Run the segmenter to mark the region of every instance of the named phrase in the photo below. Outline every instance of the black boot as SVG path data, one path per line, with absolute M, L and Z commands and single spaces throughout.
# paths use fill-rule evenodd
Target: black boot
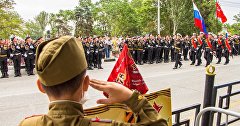
M 7 72 L 5 72 L 5 78 L 9 78 L 9 76 Z
M 18 73 L 16 69 L 15 72 L 15 76 L 13 77 L 17 77 L 18 75 Z
M 93 68 L 92 67 L 88 67 L 88 70 L 93 70 Z
M 180 69 L 182 66 L 182 64 L 180 64 L 179 67 Z
M 27 75 L 30 76 L 31 75 L 30 71 L 27 71 Z
M 3 71 L 2 74 L 1 78 L 4 78 L 5 74 Z
M 30 74 L 31 75 L 36 75 L 33 73 L 33 69 Z
M 21 73 L 20 70 L 18 70 L 17 74 L 20 78 L 21 77 Z

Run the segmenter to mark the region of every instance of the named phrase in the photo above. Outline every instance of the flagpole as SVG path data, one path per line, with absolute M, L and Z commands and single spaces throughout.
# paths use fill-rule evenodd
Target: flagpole
M 216 21 L 216 33 L 218 36 L 218 20 L 217 13 L 217 9 L 216 2 L 217 4 L 218 0 L 216 0 L 215 5 L 215 9 Z
M 160 0 L 158 0 L 158 33 L 160 36 Z

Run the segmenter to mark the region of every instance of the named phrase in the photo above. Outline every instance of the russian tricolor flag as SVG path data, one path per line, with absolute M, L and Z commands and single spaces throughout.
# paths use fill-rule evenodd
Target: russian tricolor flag
M 202 17 L 200 12 L 195 4 L 193 2 L 194 12 L 194 18 L 195 26 L 199 28 L 201 32 L 204 32 L 206 36 L 208 34 L 205 24 L 203 17 Z

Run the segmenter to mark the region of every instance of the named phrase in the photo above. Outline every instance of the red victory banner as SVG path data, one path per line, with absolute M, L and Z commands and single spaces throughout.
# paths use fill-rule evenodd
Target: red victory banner
M 227 19 L 223 11 L 218 2 L 216 2 L 216 12 L 217 18 L 221 19 L 222 24 L 223 23 L 227 22 Z
M 145 94 L 148 90 L 148 88 L 143 79 L 132 57 L 130 53 L 126 44 L 125 44 L 123 49 L 112 71 L 108 79 L 109 82 L 116 82 L 123 85 L 128 88 L 131 89 L 139 91 L 141 94 Z

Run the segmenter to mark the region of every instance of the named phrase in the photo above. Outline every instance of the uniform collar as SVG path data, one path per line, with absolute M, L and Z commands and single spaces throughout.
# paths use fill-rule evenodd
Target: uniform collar
M 51 102 L 49 106 L 49 110 L 48 115 L 53 116 L 69 115 L 79 115 L 80 117 L 84 117 L 83 110 L 83 109 L 82 105 L 77 102 L 65 100 L 57 100 L 59 101 L 55 101 Z

